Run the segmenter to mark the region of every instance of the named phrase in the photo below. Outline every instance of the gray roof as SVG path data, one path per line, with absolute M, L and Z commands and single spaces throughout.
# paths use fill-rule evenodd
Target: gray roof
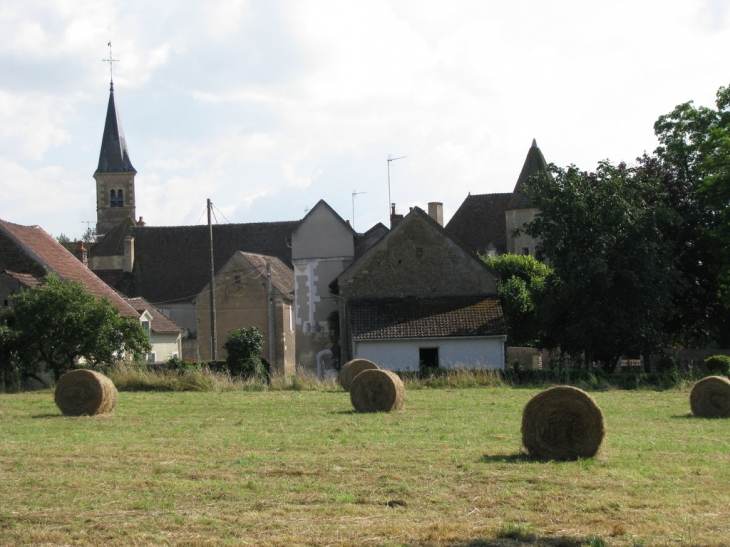
M 207 225 L 164 227 L 138 226 L 132 228 L 131 234 L 134 238 L 135 260 L 133 273 L 125 282 L 123 274 L 120 280 L 123 284 L 113 285 L 128 296 L 142 296 L 154 305 L 174 301 L 184 302 L 193 300 L 208 283 L 210 276 L 209 230 Z M 213 225 L 214 268 L 217 273 L 237 251 L 241 251 L 277 257 L 288 267 L 292 268 L 289 236 L 299 221 Z M 111 275 L 103 278 L 111 280 Z
M 534 138 L 533 143 L 527 155 L 513 192 L 513 197 L 507 206 L 507 210 L 530 208 L 531 196 L 526 187 L 527 180 L 533 176 L 542 173 L 549 176 L 548 165 Z
M 107 112 L 100 153 L 97 173 L 107 173 L 136 172 L 130 161 L 127 146 L 122 127 L 115 103 L 113 85 L 113 83 L 110 88 L 110 93 Z
M 513 197 L 513 193 L 494 193 L 492 194 L 469 195 L 464 201 L 446 226 L 446 230 L 455 236 L 474 252 L 486 254 L 492 244 L 499 255 L 507 252 L 507 242 L 505 210 Z
M 371 340 L 417 338 L 494 336 L 507 334 L 502 308 L 498 296 L 466 296 L 418 298 L 353 299 L 348 303 L 352 319 L 352 334 L 354 340 Z

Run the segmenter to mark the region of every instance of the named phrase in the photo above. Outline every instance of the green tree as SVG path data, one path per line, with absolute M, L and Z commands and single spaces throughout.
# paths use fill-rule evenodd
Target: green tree
M 331 344 L 332 357 L 333 365 L 336 370 L 340 370 L 342 366 L 341 359 L 340 328 L 340 314 L 339 310 L 334 310 L 328 315 L 327 320 L 329 331 L 328 337 Z
M 45 366 L 52 370 L 57 381 L 65 372 L 78 366 L 81 360 L 90 365 L 110 364 L 120 359 L 125 352 L 146 353 L 150 351 L 150 344 L 138 320 L 130 317 L 122 317 L 108 299 L 98 299 L 86 291 L 80 283 L 64 282 L 51 273 L 43 279 L 38 287 L 22 290 L 14 296 L 14 306 L 0 311 L 0 337 L 2 365 L 4 372 L 35 375 Z
M 259 356 L 263 347 L 263 337 L 256 325 L 245 329 L 241 328 L 229 334 L 223 346 L 227 353 L 226 361 L 230 372 L 235 375 L 254 376 L 260 376 L 263 372 L 263 366 Z
M 544 291 L 547 278 L 552 272 L 551 268 L 531 256 L 506 254 L 498 256 L 481 256 L 482 260 L 500 276 L 499 294 L 505 315 L 508 335 L 507 344 L 513 346 L 536 346 L 541 344 L 541 336 L 537 313 Z
M 730 264 L 728 258 L 730 251 L 730 126 L 730 87 L 722 87 L 717 91 L 716 108 L 697 107 L 691 102 L 680 104 L 671 112 L 659 118 L 654 127 L 660 145 L 656 151 L 658 159 L 657 164 L 664 172 L 673 206 L 683 219 L 677 234 L 675 249 L 685 281 L 683 294 L 678 295 L 679 312 L 669 330 L 676 335 L 678 345 L 706 345 L 715 343 L 723 347 L 730 347 Z
M 539 239 L 538 259 L 548 258 L 555 274 L 547 278 L 539 314 L 546 345 L 560 348 L 571 353 L 584 353 L 588 364 L 596 360 L 608 371 L 613 371 L 620 355 L 652 352 L 661 346 L 663 319 L 672 312 L 673 297 L 681 281 L 672 251 L 673 247 L 664 235 L 681 220 L 666 202 L 665 189 L 659 179 L 641 166 L 630 168 L 623 164 L 616 166 L 603 161 L 594 173 L 582 172 L 574 166 L 562 169 L 551 166 L 552 177 L 540 176 L 529 180 L 534 202 L 542 213 L 524 228 L 528 234 Z

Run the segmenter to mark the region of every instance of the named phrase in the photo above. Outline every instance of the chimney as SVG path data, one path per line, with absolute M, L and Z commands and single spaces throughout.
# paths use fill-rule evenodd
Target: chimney
M 396 214 L 396 207 L 395 203 L 392 203 L 391 206 L 390 228 L 392 229 L 396 227 L 402 220 L 405 217 L 401 214 Z
M 443 226 L 443 204 L 440 202 L 428 202 L 428 212 L 429 216 L 435 220 L 440 226 Z
M 143 220 L 143 218 L 144 217 L 140 216 L 137 225 L 142 227 L 146 226 L 146 224 Z
M 123 272 L 132 272 L 134 264 L 134 237 L 126 236 L 124 239 L 124 255 Z
M 83 241 L 79 241 L 79 245 L 78 249 L 74 253 L 78 260 L 88 267 L 88 252 L 84 246 Z

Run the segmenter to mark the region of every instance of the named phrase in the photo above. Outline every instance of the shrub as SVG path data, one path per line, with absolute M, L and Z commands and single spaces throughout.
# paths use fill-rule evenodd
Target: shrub
M 677 363 L 676 359 L 670 356 L 666 355 L 656 360 L 655 367 L 658 372 L 667 372 L 673 369 L 677 369 Z
M 708 372 L 712 374 L 727 376 L 730 376 L 730 357 L 722 355 L 715 355 L 709 357 L 704 361 L 704 365 Z
M 231 375 L 238 375 L 248 377 L 256 377 L 263 376 L 264 372 L 263 364 L 259 356 L 263 347 L 263 337 L 255 325 L 245 329 L 239 329 L 229 334 L 223 347 L 227 352 L 227 357 L 226 362 Z
M 179 374 L 183 374 L 190 371 L 200 371 L 202 367 L 201 363 L 194 361 L 188 361 L 176 356 L 172 356 L 166 363 L 166 369 L 170 371 L 176 372 Z

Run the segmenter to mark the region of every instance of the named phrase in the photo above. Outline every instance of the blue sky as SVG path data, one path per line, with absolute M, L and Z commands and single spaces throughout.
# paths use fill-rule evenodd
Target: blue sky
M 365 192 L 356 198 L 355 228 L 362 232 L 377 221 L 387 222 L 388 194 L 386 160 L 389 154 L 408 157 L 391 164 L 392 197 L 400 211 L 442 200 L 448 220 L 468 193 L 511 192 L 533 137 L 549 162 L 591 169 L 602 159 L 630 161 L 657 146 L 651 127 L 658 116 L 687 100 L 712 106 L 717 87 L 730 84 L 730 18 L 727 0 L 615 0 L 609 2 L 513 0 L 509 2 L 477 1 L 236 1 L 179 2 L 51 0 L 0 1 L 0 218 L 22 224 L 37 224 L 51 233 L 78 237 L 96 217 L 93 174 L 97 163 L 109 88 L 108 40 L 113 44 L 115 93 L 137 178 L 137 211 L 151 226 L 198 223 L 208 197 L 227 220 L 237 222 L 292 220 L 323 198 L 346 219 L 352 218 L 352 191 Z

